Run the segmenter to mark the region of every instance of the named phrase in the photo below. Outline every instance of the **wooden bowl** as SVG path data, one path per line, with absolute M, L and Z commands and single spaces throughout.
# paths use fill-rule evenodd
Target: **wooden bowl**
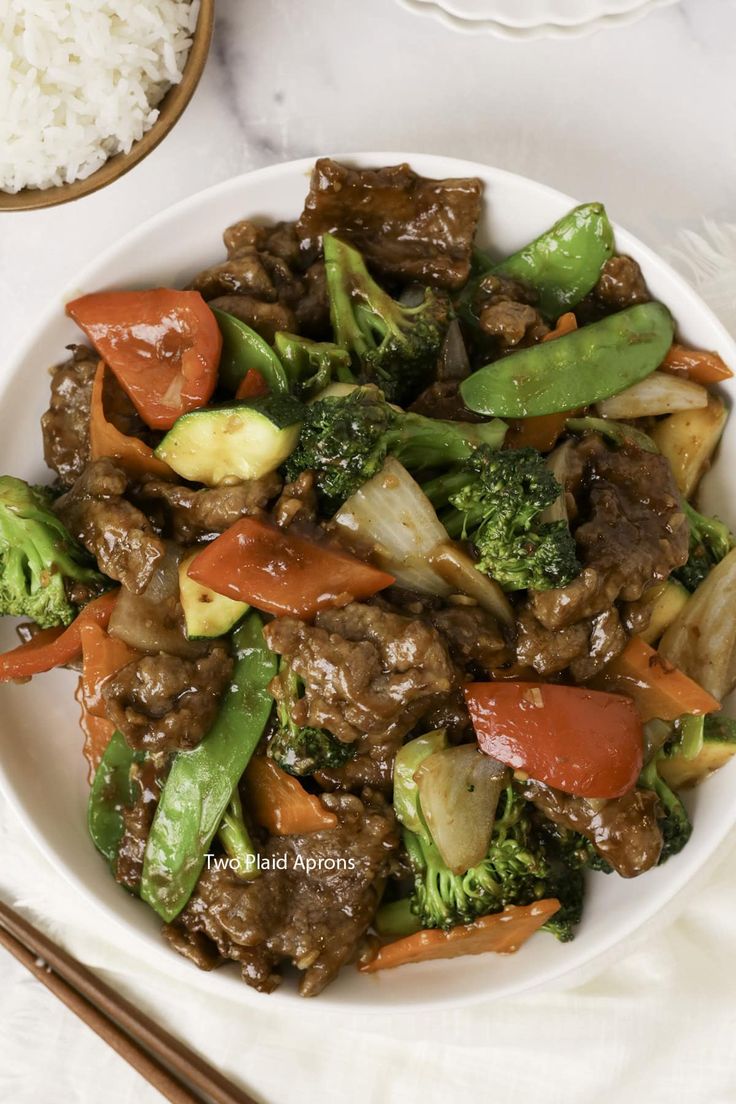
M 87 178 L 43 189 L 25 188 L 13 194 L 0 191 L 0 211 L 35 210 L 76 200 L 109 184 L 123 175 L 146 157 L 166 136 L 181 116 L 193 95 L 202 74 L 210 47 L 214 22 L 215 0 L 201 0 L 197 24 L 181 81 L 170 88 L 159 105 L 159 115 L 152 127 L 127 152 L 113 155 Z

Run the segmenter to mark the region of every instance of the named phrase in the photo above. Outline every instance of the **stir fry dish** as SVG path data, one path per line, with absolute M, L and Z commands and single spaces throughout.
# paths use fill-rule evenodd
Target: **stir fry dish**
M 539 929 L 568 942 L 581 919 L 586 885 L 600 877 L 635 878 L 677 855 L 694 830 L 679 793 L 724 765 L 736 753 L 736 725 L 720 709 L 736 681 L 736 549 L 727 525 L 698 511 L 697 492 L 728 418 L 717 384 L 733 374 L 717 354 L 683 346 L 667 306 L 652 299 L 636 261 L 618 253 L 606 212 L 598 202 L 580 206 L 509 258 L 482 250 L 475 238 L 484 196 L 479 179 L 424 180 L 406 165 L 363 170 L 321 159 L 298 220 L 266 226 L 244 219 L 223 233 L 227 257 L 194 277 L 188 287 L 92 292 L 66 305 L 81 337 L 51 376 L 51 401 L 42 423 L 45 462 L 54 474 L 46 488 L 0 478 L 0 612 L 22 618 L 20 645 L 0 657 L 0 681 L 25 680 L 60 666 L 74 670 L 90 781 L 88 832 L 118 883 L 161 917 L 165 940 L 204 970 L 234 960 L 247 984 L 268 993 L 293 968 L 303 996 L 315 996 L 350 962 L 366 973 L 438 958 L 516 950 Z

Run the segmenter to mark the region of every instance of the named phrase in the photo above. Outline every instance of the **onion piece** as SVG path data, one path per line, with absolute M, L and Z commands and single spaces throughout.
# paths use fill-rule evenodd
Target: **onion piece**
M 572 456 L 573 442 L 569 439 L 560 445 L 547 457 L 546 464 L 559 484 L 561 489 L 557 499 L 540 514 L 540 522 L 546 523 L 558 521 L 568 522 L 567 498 L 566 485 L 569 473 Z
M 453 591 L 469 596 L 482 608 L 504 623 L 510 625 L 514 624 L 513 610 L 505 593 L 497 582 L 483 572 L 478 571 L 474 562 L 465 550 L 454 542 L 449 541 L 434 548 L 428 560 L 439 576 L 449 584 Z
M 366 483 L 344 503 L 333 519 L 343 535 L 359 544 L 369 542 L 373 545 L 375 564 L 394 575 L 399 583 L 407 588 L 443 597 L 452 593 L 452 588 L 431 566 L 430 557 L 435 548 L 449 540 L 447 532 L 418 484 L 398 461 L 390 456 L 381 471 Z
M 473 597 L 481 606 L 506 623 L 513 623 L 513 612 L 506 596 L 497 583 L 476 569 L 472 559 L 458 546 L 452 543 L 429 500 L 419 485 L 395 458 L 389 456 L 380 472 L 366 483 L 344 503 L 333 519 L 343 536 L 359 547 L 373 546 L 375 564 L 393 575 L 399 584 L 409 589 L 442 597 L 459 592 Z
M 643 759 L 644 765 L 648 764 L 656 754 L 660 751 L 672 734 L 672 724 L 658 718 L 654 718 L 643 725 L 643 742 L 644 748 Z
M 178 573 L 179 555 L 169 547 L 145 590 L 138 596 L 122 586 L 109 624 L 109 633 L 142 653 L 153 655 L 163 652 L 183 658 L 195 658 L 207 650 L 207 642 L 191 641 L 186 637 L 182 610 L 179 600 L 179 578 Z
M 470 374 L 470 364 L 467 351 L 459 323 L 455 318 L 449 325 L 440 353 L 438 369 L 438 378 L 445 380 L 456 379 L 466 379 Z
M 662 415 L 684 410 L 704 408 L 708 402 L 708 392 L 704 387 L 689 380 L 662 372 L 656 371 L 651 375 L 619 393 L 598 403 L 596 409 L 600 415 L 612 418 L 635 418 Z
M 695 681 L 707 692 L 720 701 L 729 694 L 736 684 L 736 549 L 733 550 L 715 566 L 689 599 L 678 616 L 664 634 L 657 650 L 667 660 Z
M 437 751 L 424 760 L 413 776 L 418 788 L 421 810 L 434 841 L 444 861 L 454 874 L 462 874 L 482 861 L 488 852 L 498 801 L 509 774 L 508 769 L 496 760 L 486 755 L 473 743 Z

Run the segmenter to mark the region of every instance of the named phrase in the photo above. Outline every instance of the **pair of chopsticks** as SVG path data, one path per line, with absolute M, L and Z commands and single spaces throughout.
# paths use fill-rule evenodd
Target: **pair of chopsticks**
M 172 1104 L 255 1104 L 254 1100 L 97 977 L 69 954 L 57 946 L 11 908 L 0 901 L 0 943 L 46 987 L 137 1071 Z

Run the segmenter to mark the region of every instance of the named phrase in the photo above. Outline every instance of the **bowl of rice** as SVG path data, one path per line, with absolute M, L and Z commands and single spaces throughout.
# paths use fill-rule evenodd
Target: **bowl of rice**
M 215 0 L 83 0 L 13 0 L 0 27 L 0 101 L 5 105 L 0 116 L 0 211 L 34 209 L 68 202 L 88 194 L 119 178 L 151 152 L 174 126 L 193 95 L 205 65 L 213 29 Z

